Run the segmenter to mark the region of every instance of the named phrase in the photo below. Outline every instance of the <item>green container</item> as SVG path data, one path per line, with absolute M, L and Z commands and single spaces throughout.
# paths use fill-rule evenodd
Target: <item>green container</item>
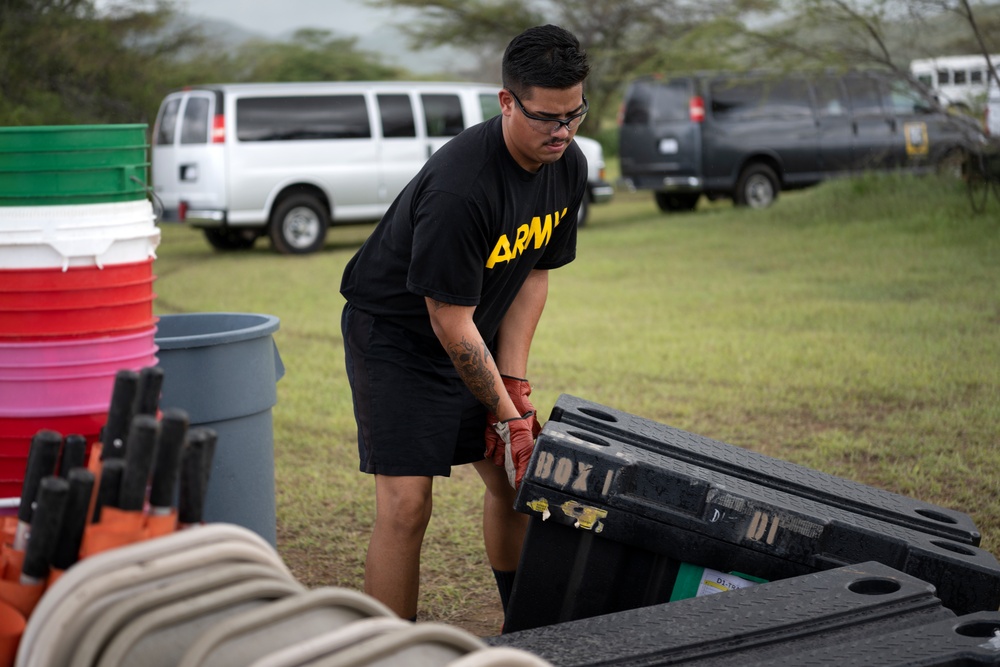
M 87 149 L 56 151 L 0 151 L 0 172 L 13 171 L 46 171 L 70 169 L 83 169 L 117 167 L 124 167 L 144 164 L 147 160 L 147 146 L 143 144 L 134 146 L 102 149 Z
M 132 201 L 146 198 L 148 163 L 122 167 L 73 170 L 0 172 L 0 206 L 33 206 L 82 204 Z
M 35 126 L 0 127 L 0 206 L 31 206 L 85 204 L 142 200 L 146 197 L 148 182 L 148 148 L 145 124 L 120 124 L 115 125 Z
M 115 125 L 36 126 L 0 127 L 0 152 L 41 152 L 117 148 L 143 145 L 147 143 L 147 124 L 119 124 Z

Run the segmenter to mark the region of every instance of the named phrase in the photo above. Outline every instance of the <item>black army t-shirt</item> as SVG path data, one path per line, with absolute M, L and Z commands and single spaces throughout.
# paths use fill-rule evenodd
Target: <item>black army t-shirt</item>
M 507 150 L 502 134 L 501 115 L 466 130 L 437 151 L 393 203 L 377 227 L 345 269 L 340 292 L 358 309 L 390 320 L 421 335 L 434 336 L 423 297 L 462 306 L 476 306 L 474 321 L 486 341 L 492 340 L 507 309 L 532 269 L 555 269 L 574 260 L 576 248 L 576 212 L 586 187 L 586 159 L 572 142 L 561 159 L 531 174 L 520 167 Z

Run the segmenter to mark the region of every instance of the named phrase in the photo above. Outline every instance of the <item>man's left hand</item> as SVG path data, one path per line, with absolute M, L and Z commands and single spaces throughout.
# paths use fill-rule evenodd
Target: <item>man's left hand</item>
M 503 455 L 503 464 L 506 470 L 509 482 L 514 489 L 519 488 L 532 454 L 534 446 L 534 437 L 532 431 L 531 420 L 534 416 L 534 412 L 528 412 L 520 417 L 498 422 L 493 427 L 504 444 Z M 499 452 L 494 452 L 492 458 L 496 464 Z

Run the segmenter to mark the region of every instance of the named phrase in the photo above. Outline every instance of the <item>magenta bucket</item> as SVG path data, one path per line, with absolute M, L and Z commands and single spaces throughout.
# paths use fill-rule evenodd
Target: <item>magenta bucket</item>
M 37 342 L 0 345 L 0 417 L 38 417 L 50 415 L 73 415 L 99 412 L 108 407 L 116 373 L 122 369 L 138 370 L 156 364 L 155 326 L 140 334 L 54 341 L 50 344 Z

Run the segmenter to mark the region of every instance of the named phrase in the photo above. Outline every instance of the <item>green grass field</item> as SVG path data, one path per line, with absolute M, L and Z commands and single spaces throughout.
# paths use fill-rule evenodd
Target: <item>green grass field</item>
M 736 209 L 727 203 L 705 204 L 693 213 L 664 216 L 648 194 L 619 193 L 611 204 L 593 207 L 590 225 L 580 231 L 577 262 L 552 274 L 548 305 L 528 365 L 539 415 L 547 416 L 559 394 L 567 393 L 739 446 L 970 514 L 983 534 L 983 548 L 1000 556 L 1000 206 L 994 201 L 983 215 L 973 215 L 961 184 L 934 179 L 889 176 L 844 180 L 785 196 L 766 212 Z M 303 583 L 362 589 L 364 555 L 373 514 L 373 479 L 358 472 L 354 424 L 339 327 L 342 299 L 338 290 L 343 268 L 372 226 L 334 228 L 325 252 L 302 258 L 274 255 L 263 239 L 252 252 L 214 253 L 198 232 L 166 224 L 155 268 L 158 313 L 237 311 L 274 314 L 282 321 L 275 339 L 286 369 L 274 412 L 279 552 Z M 499 633 L 499 603 L 480 539 L 481 486 L 472 470 L 460 470 L 435 484 L 435 510 L 424 549 L 420 619 L 452 623 L 482 635 Z

